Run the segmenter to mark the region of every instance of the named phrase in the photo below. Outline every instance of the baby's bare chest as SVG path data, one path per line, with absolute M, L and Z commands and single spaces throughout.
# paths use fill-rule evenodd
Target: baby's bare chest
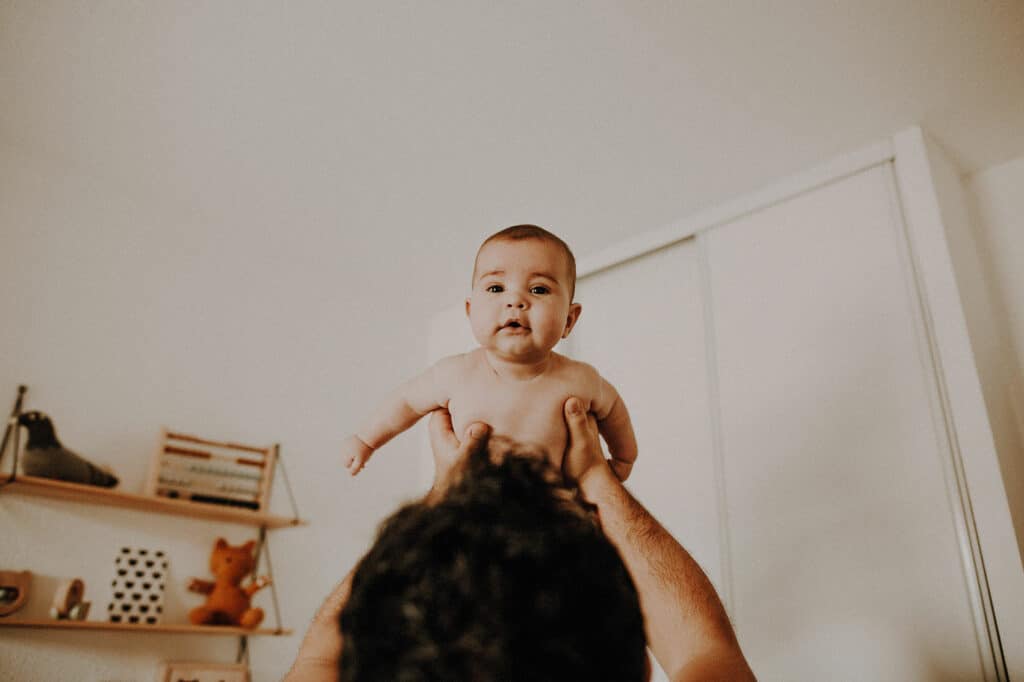
M 490 372 L 474 372 L 467 376 L 453 389 L 448 403 L 456 433 L 462 433 L 471 422 L 481 421 L 490 425 L 494 434 L 544 451 L 553 464 L 559 465 L 567 443 L 567 430 L 563 415 L 563 404 L 571 394 L 581 398 L 589 408 L 593 389 L 572 372 L 554 376 L 543 376 L 531 381 L 521 382 L 504 379 Z

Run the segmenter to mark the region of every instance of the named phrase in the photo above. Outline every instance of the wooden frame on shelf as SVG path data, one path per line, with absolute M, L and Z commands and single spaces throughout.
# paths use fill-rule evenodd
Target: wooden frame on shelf
M 145 489 L 147 494 L 157 497 L 262 512 L 267 511 L 279 449 L 277 444 L 263 447 L 209 439 L 162 428 L 159 443 L 152 459 Z
M 250 682 L 248 666 L 242 663 L 230 664 L 222 664 L 202 662 L 174 662 L 164 663 L 158 682 Z

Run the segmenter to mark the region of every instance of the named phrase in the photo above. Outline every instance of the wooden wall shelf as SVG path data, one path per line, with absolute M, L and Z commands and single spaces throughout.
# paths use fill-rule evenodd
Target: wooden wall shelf
M 16 493 L 24 495 L 62 499 L 88 504 L 121 507 L 143 511 L 236 523 L 268 528 L 278 528 L 307 525 L 305 520 L 262 513 L 220 505 L 127 493 L 117 490 L 29 476 L 18 476 L 12 483 L 0 487 L 0 497 L 5 493 Z M 211 628 L 217 630 L 225 628 Z
M 251 526 L 259 529 L 259 537 L 254 558 L 257 568 L 264 554 L 273 603 L 271 626 L 250 629 L 232 626 L 194 625 L 187 622 L 165 623 L 150 625 L 138 623 L 116 623 L 103 620 L 62 620 L 43 618 L 0 617 L 0 628 L 18 628 L 32 630 L 107 632 L 235 637 L 240 641 L 236 661 L 245 661 L 248 668 L 248 637 L 253 636 L 290 636 L 294 631 L 281 627 L 280 613 L 268 542 L 268 530 L 308 525 L 308 521 L 301 518 L 286 476 L 284 477 L 293 516 L 289 517 L 238 507 L 156 495 L 157 489 L 151 485 L 142 494 L 27 475 L 17 475 L 17 441 L 15 437 L 15 456 L 10 472 L 0 472 L 0 500 L 6 495 L 47 498 L 100 507 L 115 507 L 143 513 L 152 513 Z M 267 509 L 275 464 L 279 463 L 279 444 L 253 452 L 264 454 L 259 463 L 262 472 L 260 494 L 255 500 L 262 510 Z M 19 428 L 23 398 L 27 388 L 23 385 L 18 387 L 18 395 L 0 447 L 0 462 L 6 453 L 10 432 Z M 249 447 L 200 439 L 175 433 L 175 438 L 200 445 L 232 448 L 250 451 Z M 189 456 L 214 459 L 219 451 L 203 449 L 191 451 Z M 156 459 L 150 477 L 157 476 L 160 460 Z M 165 452 L 168 433 L 165 429 L 161 449 Z M 251 464 L 247 456 L 242 464 Z
M 92 630 L 149 633 L 245 636 L 286 636 L 292 634 L 291 629 L 248 629 L 237 627 L 182 624 L 141 625 L 98 621 L 46 620 L 8 620 L 0 618 L 0 627 L 40 628 L 78 630 Z

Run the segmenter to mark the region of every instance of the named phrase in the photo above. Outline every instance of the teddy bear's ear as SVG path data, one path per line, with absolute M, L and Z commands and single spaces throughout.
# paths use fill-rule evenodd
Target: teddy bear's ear
M 255 540 L 251 540 L 247 542 L 242 546 L 243 551 L 250 552 L 255 545 Z
M 228 545 L 224 538 L 219 538 L 216 540 L 215 547 L 217 549 L 225 549 Z

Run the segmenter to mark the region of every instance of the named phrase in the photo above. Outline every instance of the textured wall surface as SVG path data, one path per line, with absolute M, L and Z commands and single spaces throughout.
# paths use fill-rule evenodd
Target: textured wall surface
M 214 437 L 281 445 L 293 487 L 311 526 L 271 535 L 285 624 L 297 635 L 252 642 L 256 680 L 278 679 L 292 659 L 305 625 L 324 596 L 364 550 L 382 516 L 421 489 L 412 434 L 387 447 L 355 482 L 344 477 L 336 447 L 372 403 L 425 362 L 427 320 L 462 299 L 477 241 L 498 227 L 526 221 L 549 225 L 584 255 L 922 121 L 972 170 L 1024 154 L 1021 4 L 996 2 L 941 8 L 926 0 L 835 8 L 813 2 L 751 3 L 743 10 L 711 3 L 302 3 L 40 3 L 0 2 L 0 91 L 11 93 L 0 110 L 0 404 L 6 410 L 18 382 L 30 385 L 28 407 L 50 413 L 66 446 L 115 469 L 125 490 L 139 492 L 161 425 Z M 219 534 L 239 544 L 253 529 L 38 500 L 10 499 L 0 493 L 4 569 L 32 569 L 47 586 L 64 577 L 82 576 L 94 608 L 104 605 L 113 552 L 124 543 L 165 547 L 171 558 L 167 617 L 181 617 L 199 598 L 183 592 L 188 576 L 204 576 L 208 549 Z M 235 641 L 182 636 L 3 630 L 0 675 L 19 680 L 150 680 L 159 661 L 175 658 L 233 659 Z M 274 507 L 288 510 L 279 487 Z

